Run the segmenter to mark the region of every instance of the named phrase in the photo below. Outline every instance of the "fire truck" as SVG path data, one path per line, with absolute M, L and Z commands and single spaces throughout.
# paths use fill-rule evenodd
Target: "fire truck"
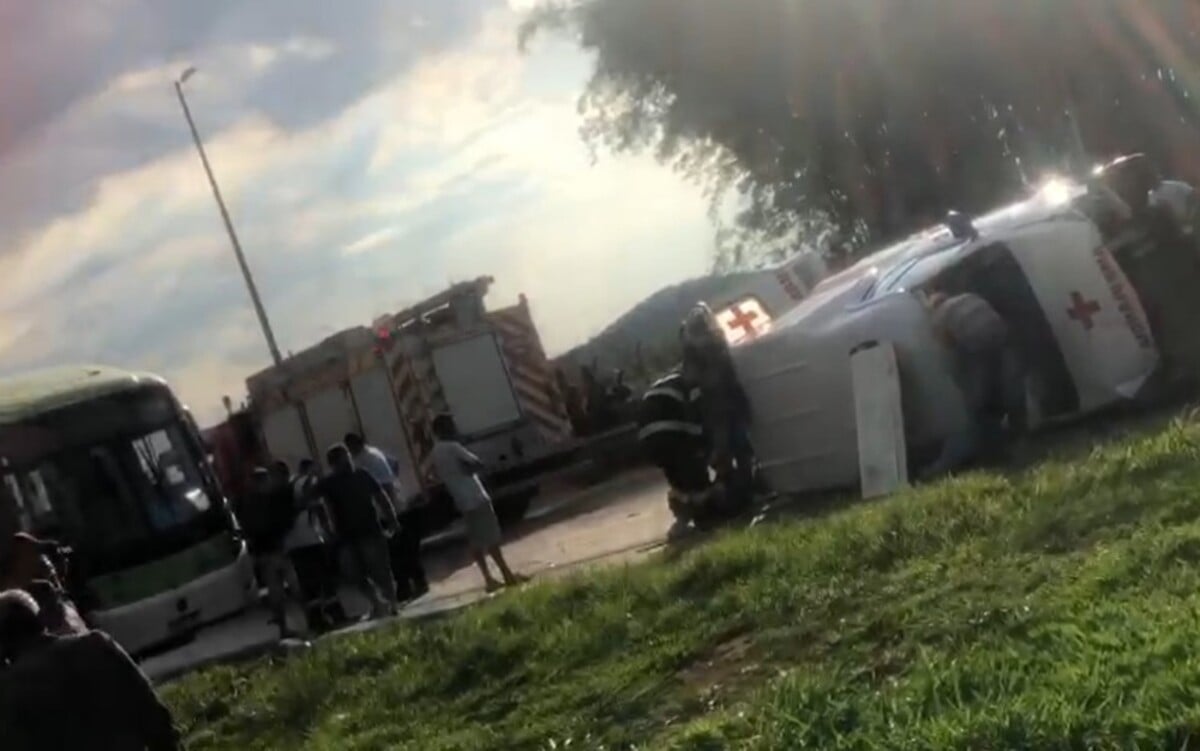
M 380 317 L 370 325 L 346 329 L 246 379 L 250 412 L 208 432 L 217 470 L 239 487 L 250 468 L 237 457 L 257 456 L 286 460 L 293 468 L 304 457 L 322 461 L 327 447 L 342 441 L 347 432 L 357 432 L 397 461 L 399 479 L 410 506 L 423 507 L 427 532 L 447 525 L 456 514 L 431 464 L 432 418 L 441 413 L 452 414 L 466 444 L 489 468 L 484 478 L 503 522 L 523 517 L 544 473 L 571 462 L 577 450 L 553 368 L 545 354 L 524 294 L 515 306 L 489 311 L 483 302 L 494 279 L 483 277 L 454 286 L 402 311 Z M 245 431 L 234 428 L 248 419 L 254 424 L 259 447 L 247 446 Z
M 236 410 L 228 407 L 228 416 L 224 421 L 201 432 L 209 460 L 227 497 L 238 502 L 249 492 L 251 470 L 257 466 L 265 466 L 268 459 L 253 412 L 244 406 Z

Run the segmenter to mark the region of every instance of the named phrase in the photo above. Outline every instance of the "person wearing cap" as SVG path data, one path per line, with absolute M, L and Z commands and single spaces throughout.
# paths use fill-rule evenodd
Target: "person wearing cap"
M 56 543 L 38 538 L 26 532 L 18 532 L 10 537 L 8 549 L 3 557 L 3 566 L 0 572 L 0 587 L 7 588 L 19 587 L 28 582 L 37 579 L 58 580 L 57 571 L 51 558 L 57 553 L 58 547 Z
M 53 634 L 60 635 L 87 633 L 88 626 L 69 594 L 54 560 L 63 554 L 63 547 L 55 542 L 41 539 L 25 532 L 18 532 L 11 537 L 7 548 L 0 557 L 0 590 L 19 589 L 26 591 L 38 602 L 43 625 Z
M 181 748 L 181 740 L 170 713 L 143 672 L 115 641 L 98 630 L 83 635 L 55 636 L 44 629 L 36 601 L 25 591 L 13 589 L 0 592 L 0 748 L 6 751 L 174 751 Z

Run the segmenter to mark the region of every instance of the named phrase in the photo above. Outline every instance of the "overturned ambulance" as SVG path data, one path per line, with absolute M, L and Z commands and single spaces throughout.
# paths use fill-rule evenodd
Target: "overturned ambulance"
M 974 220 L 961 217 L 870 255 L 852 267 L 824 280 L 811 294 L 752 338 L 732 343 L 736 368 L 753 409 L 752 436 L 761 478 L 776 492 L 795 493 L 856 486 L 860 481 L 860 446 L 852 352 L 881 343 L 894 353 L 903 448 L 910 468 L 934 457 L 947 437 L 962 429 L 968 417 L 950 353 L 935 336 L 923 297 L 929 290 L 982 295 L 1006 321 L 1027 367 L 1026 391 L 1032 425 L 1051 424 L 1155 394 L 1183 376 L 1200 373 L 1200 338 L 1192 334 L 1200 313 L 1200 257 L 1184 214 L 1194 209 L 1194 192 L 1179 183 L 1161 183 L 1161 189 L 1122 189 L 1113 174 L 1128 168 L 1123 164 L 1083 182 L 1052 180 L 1024 201 Z

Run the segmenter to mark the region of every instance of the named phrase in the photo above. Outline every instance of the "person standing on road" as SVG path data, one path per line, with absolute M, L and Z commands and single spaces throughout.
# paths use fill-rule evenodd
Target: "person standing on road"
M 330 566 L 330 559 L 327 553 L 331 526 L 326 508 L 314 489 L 319 481 L 315 462 L 305 458 L 299 465 L 297 477 L 293 479 L 294 519 L 293 526 L 284 539 L 284 547 L 294 569 L 304 603 L 307 622 L 311 631 L 320 632 L 327 631 L 345 619 L 338 597 L 337 570 Z
M 313 487 L 312 493 L 323 497 L 328 505 L 339 544 L 351 569 L 351 574 L 371 603 L 371 617 L 394 615 L 397 610 L 397 593 L 390 560 L 384 526 L 394 532 L 399 523 L 388 496 L 367 470 L 356 466 L 347 448 L 339 443 L 329 449 L 326 456 L 331 472 Z
M 84 748 L 99 751 L 176 751 L 182 745 L 170 713 L 142 671 L 116 642 L 99 630 L 82 635 L 55 637 L 43 628 L 37 603 L 29 594 L 19 589 L 0 591 L 0 698 L 0 745 L 7 751 L 77 751 Z
M 361 435 L 349 432 L 344 439 L 356 465 L 370 473 L 388 495 L 399 520 L 399 527 L 389 540 L 389 550 L 399 599 L 406 600 L 419 597 L 428 592 L 427 578 L 420 557 L 421 531 L 419 521 L 419 509 L 407 507 L 404 489 L 397 476 L 398 463 L 377 447 L 367 444 Z
M 388 496 L 394 508 L 399 512 L 398 503 L 399 492 L 397 475 L 392 462 L 384 452 L 377 447 L 367 444 L 364 438 L 356 433 L 347 433 L 344 437 L 344 445 L 348 450 L 356 466 L 368 472 L 376 481 Z
M 434 418 L 432 426 L 436 441 L 432 449 L 431 458 L 439 477 L 446 487 L 463 519 L 473 558 L 484 578 L 486 591 L 492 593 L 505 585 L 512 586 L 528 581 L 528 577 L 513 572 L 505 559 L 501 548 L 502 534 L 491 500 L 479 477 L 484 466 L 480 459 L 465 448 L 458 439 L 458 432 L 452 417 L 446 413 Z M 487 555 L 493 559 L 503 578 L 503 585 L 493 577 L 487 563 Z
M 284 548 L 284 538 L 292 527 L 294 518 L 290 471 L 285 461 L 275 461 L 269 470 L 259 466 L 252 474 L 252 492 L 240 515 L 245 527 L 250 551 L 258 562 L 262 579 L 268 591 L 268 603 L 271 613 L 270 622 L 278 626 L 281 640 L 294 636 L 287 622 L 288 585 L 293 592 L 298 594 L 299 588 L 295 574 Z

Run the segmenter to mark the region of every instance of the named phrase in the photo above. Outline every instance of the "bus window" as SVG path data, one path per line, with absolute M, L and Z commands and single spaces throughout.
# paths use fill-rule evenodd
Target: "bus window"
M 34 471 L 25 476 L 25 482 L 24 495 L 29 501 L 35 517 L 49 516 L 54 512 L 46 488 L 45 483 L 40 472 Z
M 186 460 L 190 456 L 181 431 L 176 425 L 169 428 L 158 430 L 134 440 L 132 445 L 140 472 L 140 490 L 148 517 L 154 529 L 165 530 L 187 523 L 211 507 L 211 502 L 194 463 Z
M 58 529 L 82 549 L 99 553 L 146 542 L 156 533 L 186 527 L 211 508 L 212 502 L 184 440 L 181 427 L 169 426 L 134 439 L 117 439 L 108 443 L 59 452 L 43 460 L 38 466 L 5 474 L 4 483 L 14 500 L 21 527 L 36 530 Z
M 19 528 L 27 531 L 33 529 L 33 511 L 21 490 L 20 485 L 16 477 L 10 474 L 5 474 L 4 481 L 6 495 L 15 508 Z
M 16 502 L 24 527 L 40 526 L 54 517 L 55 511 L 40 472 L 35 471 L 21 475 L 5 475 L 5 481 L 8 492 Z

